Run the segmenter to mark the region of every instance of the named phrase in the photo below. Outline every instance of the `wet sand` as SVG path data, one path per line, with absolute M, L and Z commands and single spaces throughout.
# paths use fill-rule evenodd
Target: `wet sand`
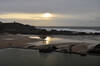
M 87 54 L 88 51 L 96 46 L 98 43 L 97 39 L 99 40 L 99 38 L 97 38 L 96 40 L 96 37 L 94 38 L 93 39 L 94 35 L 93 37 L 89 36 L 85 37 L 87 36 L 82 36 L 80 37 L 82 38 L 78 38 L 81 36 L 66 36 L 67 37 L 60 36 L 56 36 L 56 38 L 54 38 L 55 36 L 50 39 L 56 39 L 51 41 L 51 43 L 49 44 L 48 45 L 50 38 L 48 38 L 49 40 L 47 40 L 47 44 L 42 44 L 41 42 L 45 43 L 46 41 L 41 40 L 43 41 L 40 40 L 42 39 L 38 39 L 34 38 L 34 35 L 33 37 L 28 35 L 15 35 L 9 34 L 7 35 L 0 35 L 0 48 L 17 48 L 32 49 L 36 49 L 41 51 L 42 49 L 44 53 L 45 50 L 48 50 L 45 52 L 52 51 L 61 52 L 68 53 L 72 52 L 73 53 L 80 53 L 78 54 L 82 53 L 83 55 L 83 53 Z M 89 40 L 86 41 L 87 40 L 83 40 L 83 39 L 87 39 L 88 37 Z M 91 39 L 89 38 L 92 38 L 91 41 L 89 41 Z M 64 40 L 64 43 L 60 41 L 63 41 Z M 52 42 L 52 41 L 56 41 L 54 42 Z M 37 44 L 40 43 L 40 45 Z M 61 39 L 62 37 L 63 39 Z M 94 42 L 91 42 L 92 41 Z
M 16 47 L 22 48 L 26 48 L 24 47 L 28 45 L 28 43 L 39 41 L 36 39 L 32 39 L 26 36 L 16 35 L 0 35 L 0 48 L 5 48 L 14 47 L 18 48 Z

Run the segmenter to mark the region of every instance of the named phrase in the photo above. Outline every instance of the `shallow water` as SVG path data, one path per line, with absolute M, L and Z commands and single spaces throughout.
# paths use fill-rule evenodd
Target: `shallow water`
M 44 53 L 40 53 L 36 50 L 21 49 L 11 48 L 7 48 L 9 49 L 1 49 L 0 52 L 0 66 L 100 66 L 100 56 L 90 56 L 90 55 L 83 57 L 79 55 L 77 55 L 71 54 L 73 55 L 60 53 L 55 52 L 46 54 Z
M 93 35 L 87 35 L 81 36 L 83 35 L 74 36 L 70 36 L 66 35 L 68 36 L 61 35 L 57 36 L 58 35 L 54 35 L 52 36 L 48 36 L 45 41 L 40 41 L 31 43 L 29 44 L 36 45 L 43 45 L 47 44 L 45 45 L 50 44 L 54 44 L 67 43 L 71 43 L 69 42 L 74 43 L 88 43 L 92 45 L 92 44 L 96 44 L 95 45 L 100 43 L 100 36 L 98 35 L 99 36 Z M 37 36 L 30 35 L 32 36 L 28 36 L 31 37 L 41 39 Z

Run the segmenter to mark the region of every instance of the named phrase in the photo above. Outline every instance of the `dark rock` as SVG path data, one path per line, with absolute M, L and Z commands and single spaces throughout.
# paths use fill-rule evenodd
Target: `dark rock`
M 82 56 L 87 56 L 87 54 L 79 54 Z
M 39 37 L 42 39 L 44 39 L 48 36 L 46 35 L 41 35 Z
M 87 56 L 87 52 L 80 52 L 79 54 L 82 56 Z
M 89 53 L 96 54 L 100 54 L 100 49 L 92 49 L 87 52 Z
M 66 49 L 57 49 L 56 52 L 67 53 L 68 53 L 70 52 Z
M 29 46 L 26 48 L 31 49 L 32 49 L 36 46 Z
M 100 49 L 100 44 L 99 44 L 94 47 Z
M 42 46 L 39 48 L 39 52 L 47 53 L 55 51 L 57 48 L 53 45 L 44 45 L 46 46 Z
M 100 54 L 100 44 L 97 45 L 92 49 L 89 50 L 88 53 L 95 54 Z

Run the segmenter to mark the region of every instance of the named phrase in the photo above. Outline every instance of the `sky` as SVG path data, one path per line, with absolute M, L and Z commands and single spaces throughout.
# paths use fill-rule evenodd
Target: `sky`
M 100 0 L 0 0 L 0 21 L 7 22 L 11 22 L 16 21 L 24 24 L 28 24 L 38 26 L 100 26 Z

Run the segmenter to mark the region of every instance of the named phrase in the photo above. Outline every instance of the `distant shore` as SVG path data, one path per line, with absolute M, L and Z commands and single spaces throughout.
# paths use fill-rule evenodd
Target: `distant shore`
M 51 29 L 53 30 L 48 31 L 45 29 L 38 28 L 34 26 L 29 25 L 25 25 L 17 22 L 10 23 L 6 23 L 0 22 L 0 34 L 8 33 L 13 34 L 27 34 L 38 35 L 42 35 L 40 34 L 45 35 L 100 35 L 100 32 L 92 32 L 86 33 L 88 32 L 84 32 L 78 31 L 80 32 L 76 31 L 64 30 L 57 30 Z

